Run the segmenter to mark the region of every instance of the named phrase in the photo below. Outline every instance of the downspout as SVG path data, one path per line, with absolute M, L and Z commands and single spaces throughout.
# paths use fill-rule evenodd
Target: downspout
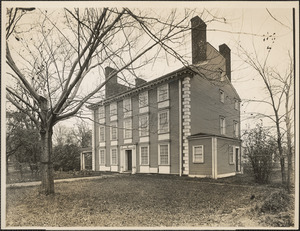
M 179 176 L 182 176 L 182 86 L 181 79 L 178 80 L 179 97 Z

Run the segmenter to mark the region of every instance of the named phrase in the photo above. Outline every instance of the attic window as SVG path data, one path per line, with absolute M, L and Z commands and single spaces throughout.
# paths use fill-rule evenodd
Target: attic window
M 224 96 L 224 91 L 220 89 L 219 91 L 220 97 L 220 102 L 224 103 L 225 95 Z

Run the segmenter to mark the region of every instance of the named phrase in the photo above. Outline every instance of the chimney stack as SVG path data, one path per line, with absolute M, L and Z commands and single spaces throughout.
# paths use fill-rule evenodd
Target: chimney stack
M 141 78 L 136 77 L 135 80 L 135 87 L 139 86 L 147 82 L 147 81 Z
M 207 26 L 204 21 L 201 20 L 199 16 L 195 16 L 195 17 L 191 19 L 191 23 L 192 43 L 192 64 L 196 64 L 207 59 L 206 54 L 207 47 L 206 42 L 206 28 Z
M 223 44 L 219 46 L 219 51 L 220 53 L 225 59 L 226 74 L 229 80 L 231 81 L 231 51 L 229 47 L 225 44 Z
M 116 74 L 106 83 L 105 88 L 105 97 L 108 98 L 112 96 L 116 95 L 129 89 L 130 88 L 124 85 L 120 84 L 117 81 L 118 77 Z M 117 71 L 109 66 L 105 68 L 105 79 L 107 80 L 110 75 L 114 72 Z

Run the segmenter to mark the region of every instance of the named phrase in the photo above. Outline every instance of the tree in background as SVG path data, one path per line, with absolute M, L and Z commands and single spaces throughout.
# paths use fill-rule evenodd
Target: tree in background
M 245 155 L 249 160 L 251 164 L 253 171 L 254 177 L 256 182 L 261 183 L 268 183 L 270 179 L 277 150 L 276 146 L 276 142 L 273 137 L 269 136 L 269 132 L 265 129 L 263 127 L 261 124 L 257 124 L 256 127 L 244 133 L 243 137 L 245 149 Z

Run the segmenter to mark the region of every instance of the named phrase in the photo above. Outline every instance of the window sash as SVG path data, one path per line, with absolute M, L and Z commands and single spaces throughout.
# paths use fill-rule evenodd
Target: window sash
M 158 102 L 160 102 L 168 99 L 169 98 L 168 95 L 168 84 L 164 85 L 163 85 L 159 87 L 158 88 Z
M 117 140 L 117 123 L 113 123 L 111 126 L 111 139 L 113 140 Z
M 236 98 L 235 100 L 234 107 L 237 111 L 239 107 L 239 102 Z
M 148 106 L 148 91 L 146 91 L 139 94 L 139 108 L 145 107 Z
M 140 116 L 139 121 L 140 136 L 148 136 L 149 134 L 149 124 L 148 115 L 143 115 L 145 116 Z
M 125 139 L 132 138 L 132 122 L 130 118 L 130 120 L 126 119 L 128 120 L 124 120 L 124 137 Z
M 102 107 L 99 107 L 99 119 L 105 118 L 105 110 L 104 106 L 100 106 Z
M 110 115 L 112 116 L 113 115 L 117 115 L 117 104 L 116 103 L 112 103 L 111 105 L 110 103 Z
M 124 99 L 123 104 L 123 111 L 126 112 L 131 111 L 131 99 L 130 98 L 128 99 Z
M 204 149 L 203 145 L 199 145 L 201 146 L 194 146 L 193 149 L 193 162 L 198 163 L 203 163 L 204 161 Z
M 100 160 L 99 161 L 101 165 L 105 164 L 105 152 L 102 148 L 100 151 Z
M 225 119 L 226 118 L 222 117 L 220 119 L 220 132 L 223 136 L 224 135 L 226 131 L 226 126 Z
M 168 111 L 164 111 L 166 112 L 160 112 L 158 116 L 159 118 L 158 117 L 159 123 L 159 133 L 165 133 L 169 132 L 169 120 Z
M 105 126 L 100 126 L 99 131 L 99 140 L 100 142 L 104 142 L 105 140 Z
M 234 136 L 236 137 L 240 136 L 239 135 L 238 122 L 236 121 L 234 121 Z
M 117 165 L 117 149 L 113 148 L 115 149 L 111 149 L 111 159 L 112 163 L 111 164 L 113 165 Z
M 169 163 L 169 145 L 167 144 L 161 144 L 160 146 L 159 144 L 160 154 L 160 165 L 168 165 Z
M 148 146 L 143 146 L 140 148 L 141 154 L 141 165 L 149 165 L 149 151 Z

